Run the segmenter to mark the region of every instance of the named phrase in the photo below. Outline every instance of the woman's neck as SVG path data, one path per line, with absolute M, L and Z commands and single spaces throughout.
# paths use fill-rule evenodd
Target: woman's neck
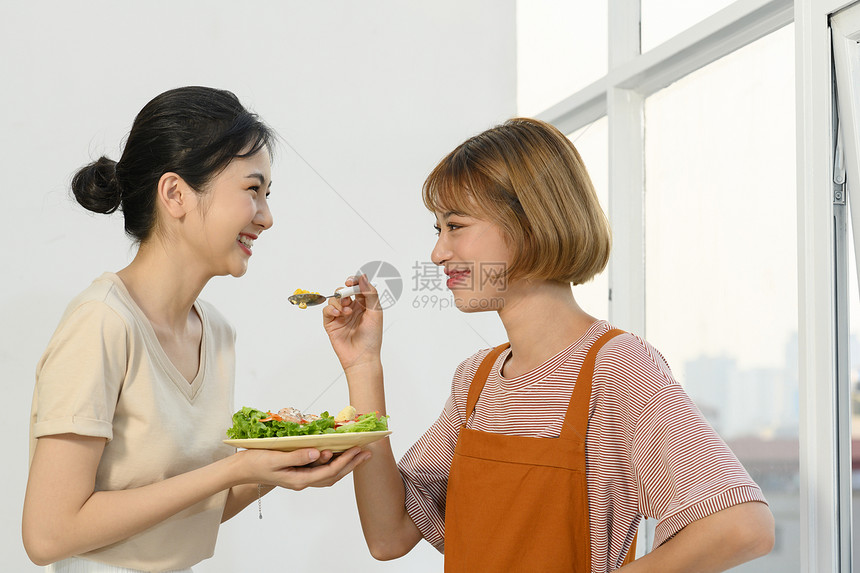
M 186 330 L 192 308 L 200 293 L 211 277 L 205 276 L 179 257 L 173 257 L 156 241 L 143 243 L 131 263 L 117 273 L 134 300 L 154 326 L 180 333 Z
M 505 297 L 505 307 L 498 312 L 511 344 L 511 355 L 501 371 L 506 378 L 512 378 L 529 372 L 563 350 L 583 336 L 596 319 L 583 311 L 574 298 L 569 284 L 545 281 L 519 281 L 509 286 L 509 291 Z

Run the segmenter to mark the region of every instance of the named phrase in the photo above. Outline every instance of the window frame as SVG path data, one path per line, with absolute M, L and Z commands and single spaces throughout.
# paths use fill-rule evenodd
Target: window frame
M 837 486 L 839 533 L 838 542 L 839 556 L 843 570 L 852 571 L 853 516 L 851 404 L 850 355 L 850 310 L 848 276 L 851 272 L 860 273 L 860 253 L 856 248 L 858 236 L 854 238 L 856 260 L 850 261 L 848 255 L 848 241 L 852 240 L 847 231 L 849 214 L 848 203 L 860 206 L 860 130 L 858 126 L 860 117 L 860 50 L 860 1 L 829 15 L 830 24 L 835 92 L 831 99 L 834 110 L 832 114 L 832 176 L 831 180 L 834 229 L 834 272 L 836 307 L 835 315 L 836 375 L 836 408 L 838 422 L 836 445 L 838 460 Z M 854 208 L 850 212 L 856 235 L 860 219 L 860 209 Z

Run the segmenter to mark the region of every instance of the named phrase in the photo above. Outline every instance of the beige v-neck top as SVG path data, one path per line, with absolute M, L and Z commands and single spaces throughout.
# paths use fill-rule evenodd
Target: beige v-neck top
M 232 415 L 235 366 L 235 331 L 212 306 L 199 300 L 194 304 L 203 324 L 199 372 L 190 384 L 170 361 L 159 342 L 150 323 L 115 273 L 104 273 L 69 304 L 37 368 L 31 416 L 30 456 L 39 437 L 67 433 L 107 438 L 107 443 L 97 471 L 95 491 L 130 489 L 155 482 L 201 467 L 231 454 L 236 450 L 222 443 Z M 213 554 L 217 533 L 227 494 L 226 490 L 133 537 L 83 555 L 87 559 L 145 571 L 165 571 L 189 567 Z

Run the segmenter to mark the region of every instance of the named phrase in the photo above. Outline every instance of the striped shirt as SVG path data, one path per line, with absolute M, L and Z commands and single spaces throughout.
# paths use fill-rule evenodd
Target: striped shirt
M 761 491 L 720 437 L 712 429 L 672 375 L 662 355 L 640 337 L 626 333 L 609 341 L 598 353 L 595 366 L 586 441 L 586 470 L 591 526 L 592 572 L 597 573 L 612 571 L 622 563 L 642 516 L 657 519 L 654 546 L 659 546 L 691 522 L 731 506 L 748 501 L 765 501 Z M 547 438 L 558 438 L 579 369 L 592 342 L 612 327 L 605 321 L 596 321 L 579 340 L 529 373 L 508 380 L 499 372 L 511 349 L 505 350 L 495 362 L 467 428 L 500 434 Z M 455 373 L 450 395 L 439 418 L 402 458 L 398 465 L 405 484 L 407 511 L 426 540 L 440 551 L 444 552 L 444 519 L 448 474 L 464 413 L 470 383 L 488 349 L 482 350 L 460 364 Z

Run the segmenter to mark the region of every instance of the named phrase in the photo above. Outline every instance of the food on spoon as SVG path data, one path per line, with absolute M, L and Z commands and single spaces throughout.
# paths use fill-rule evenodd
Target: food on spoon
M 227 438 L 234 439 L 263 438 L 353 432 L 384 431 L 388 429 L 388 416 L 381 416 L 376 412 L 357 414 L 354 408 L 349 406 L 338 413 L 338 418 L 351 412 L 354 416 L 338 420 L 326 411 L 319 415 L 303 413 L 296 408 L 282 408 L 277 414 L 248 407 L 244 407 L 232 416 L 233 426 L 226 431 Z
M 299 288 L 294 291 L 293 295 L 307 294 L 311 294 L 318 295 L 321 293 L 306 290 Z M 307 307 L 307 303 L 305 302 L 299 302 L 298 304 L 299 308 L 304 309 L 308 308 Z

